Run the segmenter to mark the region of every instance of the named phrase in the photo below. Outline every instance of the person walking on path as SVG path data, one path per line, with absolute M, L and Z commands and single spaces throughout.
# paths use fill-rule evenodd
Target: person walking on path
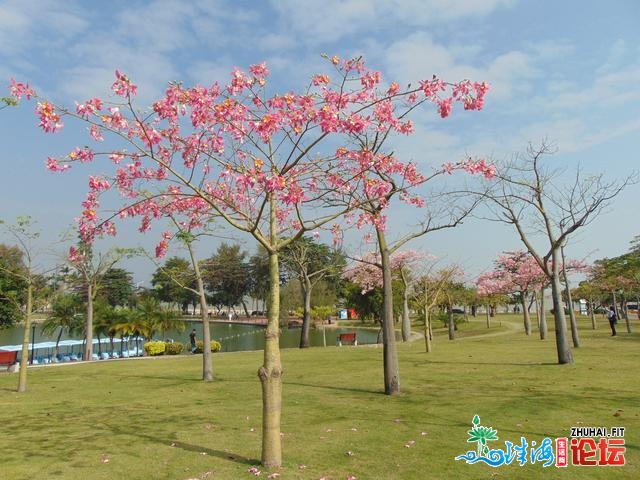
M 607 314 L 607 316 L 612 331 L 612 335 L 610 336 L 616 336 L 617 334 L 615 324 L 616 326 L 617 320 L 617 315 L 615 310 L 615 306 L 611 305 Z

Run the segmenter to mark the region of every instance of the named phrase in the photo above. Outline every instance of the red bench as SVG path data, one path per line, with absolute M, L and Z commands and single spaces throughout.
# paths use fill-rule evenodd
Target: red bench
M 337 342 L 338 346 L 342 346 L 344 344 L 349 344 L 356 345 L 357 347 L 357 343 L 356 332 L 349 332 L 345 333 L 342 333 L 338 334 Z
M 0 351 L 0 366 L 7 366 L 7 371 L 11 372 L 15 371 L 15 366 L 17 362 L 17 357 L 18 351 Z

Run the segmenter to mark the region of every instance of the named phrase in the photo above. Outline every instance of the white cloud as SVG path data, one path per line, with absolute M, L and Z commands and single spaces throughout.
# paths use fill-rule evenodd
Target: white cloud
M 286 18 L 291 29 L 303 35 L 300 40 L 306 43 L 337 41 L 346 36 L 367 36 L 373 34 L 372 28 L 378 29 L 393 28 L 399 23 L 405 26 L 418 26 L 425 27 L 447 21 L 487 15 L 499 7 L 513 5 L 513 0 L 486 0 L 482 1 L 472 0 L 326 0 L 314 3 L 313 8 L 309 8 L 306 3 L 295 0 L 271 0 L 271 4 L 281 17 Z
M 2 47 L 1 55 L 18 55 L 32 48 L 48 49 L 52 47 L 60 47 L 65 41 L 86 30 L 90 23 L 79 15 L 71 2 L 60 2 L 53 0 L 36 0 L 27 2 L 18 0 L 9 0 L 0 6 L 0 43 Z
M 530 79 L 538 75 L 538 69 L 535 65 L 535 59 L 525 52 L 514 50 L 499 55 L 483 63 L 477 59 L 477 65 L 470 64 L 462 57 L 466 50 L 437 43 L 427 33 L 416 33 L 393 43 L 384 52 L 392 79 L 400 79 L 403 83 L 412 80 L 429 78 L 434 74 L 446 81 L 458 81 L 464 79 L 489 82 L 491 86 L 490 95 L 491 101 L 509 99 L 515 94 L 529 90 Z M 480 54 L 478 58 L 484 58 Z

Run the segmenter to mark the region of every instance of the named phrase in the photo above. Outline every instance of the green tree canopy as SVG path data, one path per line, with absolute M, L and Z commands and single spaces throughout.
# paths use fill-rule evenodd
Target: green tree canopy
M 134 295 L 134 287 L 131 273 L 123 269 L 111 267 L 107 270 L 103 276 L 100 288 L 98 292 L 97 297 L 105 300 L 112 307 L 129 305 Z
M 198 299 L 195 291 L 197 287 L 196 282 L 195 274 L 190 261 L 176 256 L 168 259 L 163 266 L 158 268 L 154 273 L 151 282 L 155 290 L 157 297 L 160 301 L 179 305 L 183 313 L 187 312 L 188 305 L 197 303 Z
M 24 302 L 26 298 L 25 266 L 23 260 L 23 252 L 17 247 L 0 244 L 0 328 L 10 326 L 20 319 L 22 315 L 21 306 Z
M 250 281 L 250 273 L 249 266 L 245 259 L 247 255 L 238 244 L 231 245 L 223 243 L 218 246 L 216 253 L 202 262 L 203 278 L 206 287 L 212 297 L 213 303 L 222 306 L 232 307 L 239 304 L 244 304 L 243 297 L 249 293 Z

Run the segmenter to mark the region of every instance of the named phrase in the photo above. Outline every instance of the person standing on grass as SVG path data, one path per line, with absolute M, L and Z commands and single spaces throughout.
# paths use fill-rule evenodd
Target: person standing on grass
M 615 306 L 611 305 L 607 314 L 607 316 L 612 332 L 612 336 L 616 336 L 617 334 L 615 326 L 617 322 L 617 315 L 615 310 Z
M 192 354 L 196 352 L 196 331 L 194 328 L 190 334 L 191 354 L 192 352 Z

